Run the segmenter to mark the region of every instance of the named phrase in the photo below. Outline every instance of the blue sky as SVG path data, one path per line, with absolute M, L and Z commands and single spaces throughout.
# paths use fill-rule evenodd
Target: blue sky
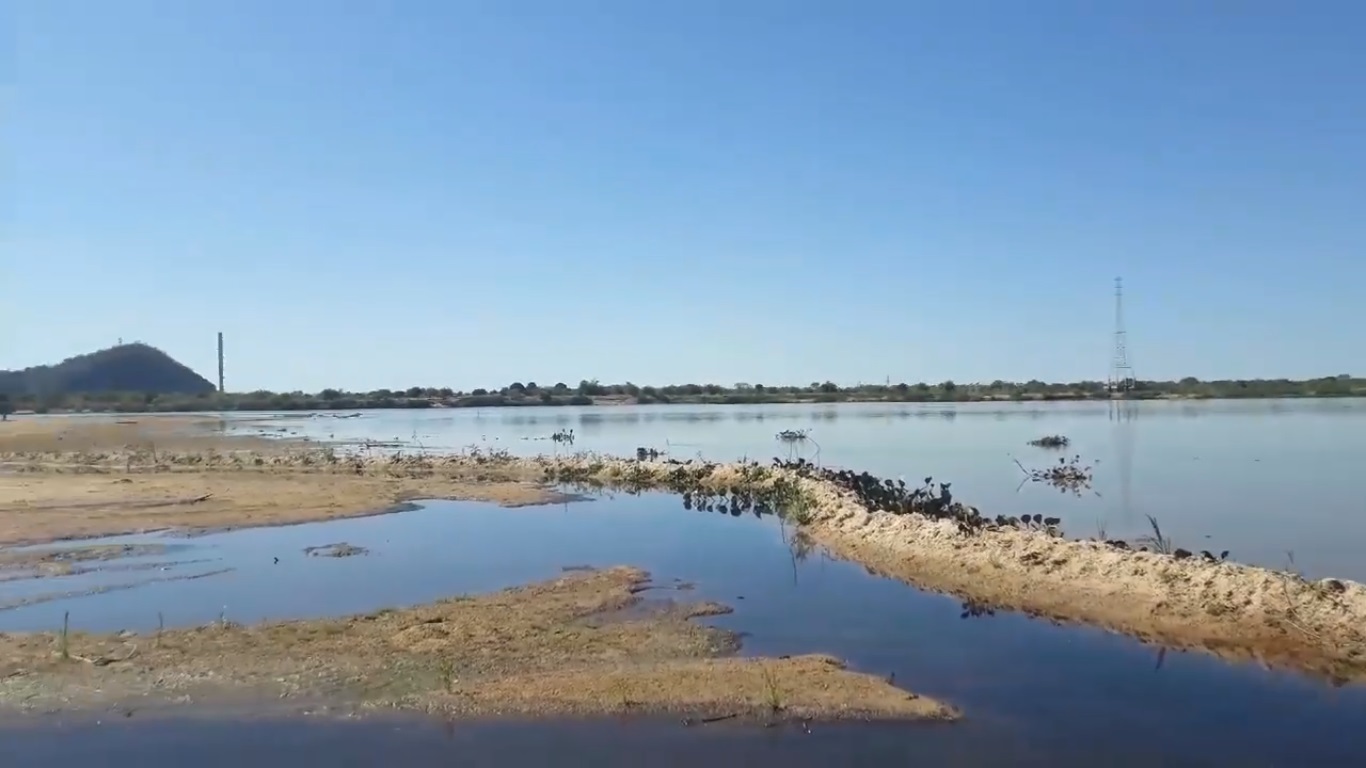
M 248 0 L 191 2 L 22 0 L 0 13 L 0 31 L 14 46 L 0 61 L 4 195 L 0 232 L 0 368 L 26 367 L 135 338 L 158 346 L 212 378 L 215 331 L 227 334 L 229 389 L 505 385 L 513 380 L 760 383 L 1104 378 L 1108 369 L 1114 276 L 1125 276 L 1131 356 L 1139 378 L 1305 376 L 1366 371 L 1366 86 L 1365 5 L 1347 2 L 1048 2 L 801 2 L 797 0 L 430 1 Z

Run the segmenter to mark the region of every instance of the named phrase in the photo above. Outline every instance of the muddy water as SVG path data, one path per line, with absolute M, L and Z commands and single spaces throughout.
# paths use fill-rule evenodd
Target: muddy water
M 1279 568 L 1287 567 L 1287 550 L 1306 574 L 1366 580 L 1366 477 L 1358 469 L 1366 460 L 1366 400 L 1280 400 L 1262 401 L 1106 403 L 888 404 L 457 409 L 368 411 L 357 418 L 295 414 L 262 422 L 230 421 L 246 431 L 265 429 L 277 436 L 306 436 L 319 439 L 398 441 L 408 450 L 451 451 L 474 445 L 526 454 L 580 449 L 633 456 L 637 447 L 652 447 L 682 458 L 701 456 L 716 460 L 787 456 L 790 449 L 774 440 L 778 430 L 810 429 L 811 441 L 792 450 L 808 457 L 885 476 L 951 480 L 959 497 L 991 514 L 1061 516 L 1071 536 L 1093 536 L 1101 526 L 1114 538 L 1149 534 L 1146 514 L 1155 516 L 1177 547 L 1230 551 L 1235 560 Z M 1020 485 L 1022 474 L 1012 458 L 1032 468 L 1055 460 L 1059 454 L 1027 446 L 1029 439 L 1061 433 L 1073 441 L 1065 453 L 1095 464 L 1095 493 L 1072 499 L 1044 486 Z M 549 442 L 549 434 L 571 428 L 577 437 L 571 449 Z
M 1201 655 L 1167 654 L 1100 631 L 1059 627 L 1011 614 L 963 618 L 959 602 L 868 575 L 861 567 L 789 545 L 788 532 L 772 519 L 686 510 L 675 497 L 649 493 L 554 507 L 510 510 L 444 501 L 394 515 L 176 540 L 175 557 L 213 560 L 195 567 L 235 569 L 210 578 L 176 581 L 0 612 L 0 629 L 53 628 L 69 610 L 73 627 L 150 630 L 162 612 L 167 625 L 213 621 L 224 608 L 233 621 L 348 613 L 496 588 L 555 575 L 566 566 L 629 563 L 649 568 L 663 589 L 645 594 L 650 599 L 715 599 L 737 608 L 714 623 L 746 633 L 745 654 L 775 654 L 822 651 L 846 658 L 859 670 L 894 675 L 898 684 L 963 706 L 969 722 L 946 728 L 821 728 L 811 735 L 708 729 L 704 738 L 673 725 L 617 729 L 604 726 L 458 726 L 453 742 L 421 726 L 252 724 L 232 735 L 225 724 L 166 727 L 121 723 L 79 745 L 108 744 L 102 755 L 127 754 L 126 765 L 181 750 L 213 752 L 232 738 L 234 762 L 259 759 L 281 765 L 305 753 L 357 764 L 355 754 L 390 748 L 431 764 L 448 764 L 454 753 L 478 762 L 522 760 L 535 765 L 569 745 L 614 764 L 637 764 L 644 744 L 676 744 L 658 753 L 730 765 L 758 755 L 789 758 L 798 765 L 829 764 L 830 755 L 854 764 L 937 755 L 961 765 L 1348 765 L 1366 748 L 1366 689 L 1334 689 L 1293 675 L 1225 664 Z M 41 728 L 8 733 L 0 743 L 28 762 L 78 747 Z M 345 541 L 369 552 L 346 558 L 306 556 L 303 548 Z M 274 743 L 277 751 L 244 752 Z

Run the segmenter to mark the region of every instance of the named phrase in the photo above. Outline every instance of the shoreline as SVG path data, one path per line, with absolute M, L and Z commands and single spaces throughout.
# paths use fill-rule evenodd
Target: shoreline
M 591 455 L 521 458 L 503 452 L 438 455 L 348 455 L 276 439 L 273 453 L 216 450 L 181 453 L 126 450 L 0 454 L 0 492 L 16 483 L 83 492 L 128 500 L 128 493 L 148 484 L 221 489 L 223 506 L 215 527 L 199 509 L 183 508 L 169 518 L 147 508 L 129 513 L 173 521 L 190 528 L 253 526 L 273 519 L 258 507 L 245 516 L 238 503 L 274 503 L 292 511 L 281 524 L 374 514 L 391 507 L 375 501 L 397 494 L 418 499 L 436 487 L 459 487 L 468 499 L 515 491 L 534 502 L 553 485 L 695 493 L 745 493 L 794 520 L 806 534 L 838 556 L 919 588 L 953 595 L 982 607 L 1016 610 L 1055 621 L 1086 624 L 1176 649 L 1198 649 L 1228 658 L 1299 670 L 1337 682 L 1366 682 L 1366 585 L 1339 579 L 1307 580 L 1295 574 L 1237 563 L 1119 549 L 1102 542 L 1064 539 L 1046 532 L 991 524 L 963 525 L 964 506 L 953 516 L 873 511 L 856 494 L 808 465 L 802 468 L 719 462 L 622 459 Z M 54 539 L 83 534 L 78 523 L 19 513 L 0 502 L 0 541 Z M 293 486 L 306 496 L 328 488 L 329 503 L 302 507 L 278 490 Z M 218 437 L 220 448 L 250 438 Z M 48 527 L 34 531 L 35 517 Z
M 1219 657 L 1302 671 L 1337 683 L 1366 682 L 1366 585 L 1343 579 L 1312 580 L 1252 565 L 1108 547 L 1104 542 L 1058 538 L 1043 530 L 992 526 L 967 531 L 956 520 L 869 510 L 851 492 L 831 482 L 784 469 L 760 467 L 769 482 L 795 483 L 803 493 L 800 528 L 837 556 L 916 587 L 957 597 L 980 606 L 1018 611 L 1057 622 L 1088 625 L 1174 649 L 1205 651 Z M 696 483 L 703 488 L 721 490 L 743 483 L 756 466 L 702 462 L 674 465 L 658 462 L 569 458 L 540 460 L 541 464 L 611 486 L 669 485 L 678 466 L 707 467 Z
M 968 534 L 951 520 L 870 511 L 851 493 L 828 481 L 777 467 L 690 461 L 675 463 L 589 456 L 518 458 L 503 454 L 341 456 L 325 450 L 272 456 L 264 470 L 238 460 L 245 454 L 162 454 L 159 465 L 128 464 L 129 457 L 111 453 L 101 464 L 83 463 L 81 475 L 66 474 L 74 457 L 51 455 L 15 477 L 107 480 L 108 474 L 129 475 L 123 478 L 249 487 L 267 478 L 289 478 L 312 487 L 332 487 L 342 494 L 353 483 L 382 477 L 391 489 L 462 479 L 476 489 L 481 482 L 514 481 L 517 486 L 546 492 L 548 484 L 669 491 L 725 492 L 739 489 L 762 494 L 781 486 L 789 495 L 797 489 L 804 507 L 799 524 L 810 537 L 840 556 L 917 587 L 953 595 L 989 607 L 1016 610 L 1058 621 L 1088 624 L 1172 648 L 1204 650 L 1225 657 L 1296 669 L 1338 681 L 1366 682 L 1366 586 L 1341 579 L 1307 580 L 1291 574 L 1228 561 L 1211 562 L 1157 553 L 1115 549 L 1099 542 L 1057 538 L 1041 531 L 989 527 Z M 329 509 L 323 517 L 297 518 L 290 522 L 374 514 L 378 508 L 363 509 L 357 495 L 348 507 Z
M 310 413 L 364 413 L 368 411 L 439 410 L 550 408 L 610 409 L 633 406 L 675 406 L 708 407 L 774 405 L 828 405 L 941 406 L 979 404 L 1004 405 L 1037 405 L 1051 403 L 1178 403 L 1322 400 L 1333 401 L 1366 399 L 1366 392 L 1340 393 L 1294 393 L 1251 396 L 1203 395 L 1174 392 L 1154 392 L 1139 396 L 1116 397 L 1084 393 L 1039 395 L 1035 394 L 1018 398 L 1007 396 L 970 396 L 947 398 L 906 399 L 893 397 L 825 396 L 768 397 L 747 395 L 689 396 L 665 399 L 642 399 L 630 396 L 591 396 L 588 401 L 572 401 L 567 397 L 551 402 L 528 398 L 493 401 L 478 398 L 391 398 L 389 405 L 376 401 L 358 400 L 335 404 L 318 401 L 304 401 L 271 408 L 240 407 L 234 402 L 229 408 L 217 403 L 192 408 L 182 407 L 158 411 L 124 410 L 114 407 L 53 408 L 43 411 L 21 409 L 13 411 L 11 418 L 91 417 L 170 418 L 193 416 L 202 417 L 215 414 L 237 419 L 238 415 L 273 414 L 283 418 L 303 418 Z M 194 405 L 190 400 L 177 406 Z
M 136 712 L 189 712 L 211 717 L 244 706 L 259 716 L 286 715 L 317 708 L 349 718 L 398 710 L 461 718 L 500 716 L 529 717 L 664 715 L 763 722 L 854 719 L 952 722 L 962 715 L 952 707 L 896 687 L 879 677 L 849 670 L 832 656 L 809 654 L 771 658 L 738 658 L 739 635 L 693 621 L 731 611 L 716 603 L 674 604 L 639 615 L 640 592 L 651 585 L 647 572 L 619 565 L 470 597 L 452 597 L 417 606 L 332 619 L 280 621 L 244 626 L 229 622 L 144 633 L 0 633 L 0 725 L 42 715 L 94 713 L 131 718 Z

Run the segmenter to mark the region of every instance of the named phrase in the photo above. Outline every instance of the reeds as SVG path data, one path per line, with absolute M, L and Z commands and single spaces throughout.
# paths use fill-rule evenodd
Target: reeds
M 70 659 L 69 642 L 69 611 L 64 611 L 62 627 L 58 639 L 58 652 L 59 658 L 65 661 Z

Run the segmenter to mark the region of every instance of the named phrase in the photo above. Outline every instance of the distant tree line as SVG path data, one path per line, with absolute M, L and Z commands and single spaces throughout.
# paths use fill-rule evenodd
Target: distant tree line
M 828 381 L 796 386 L 694 384 L 643 386 L 632 383 L 602 384 L 595 380 L 584 380 L 572 386 L 562 382 L 544 386 L 535 382 L 516 382 L 497 388 L 477 388 L 466 392 L 444 387 L 413 387 L 403 390 L 383 389 L 361 393 L 329 388 L 316 393 L 259 391 L 221 394 L 214 391 L 180 394 L 150 391 L 35 393 L 9 394 L 0 399 L 0 411 L 113 411 L 124 412 L 334 410 L 451 407 L 577 406 L 630 403 L 729 404 L 876 402 L 934 403 L 939 402 L 1098 400 L 1112 397 L 1103 381 L 1047 383 L 1041 381 L 958 384 L 953 381 L 840 386 Z M 1194 378 L 1166 382 L 1142 381 L 1123 396 L 1133 399 L 1214 399 L 1366 396 L 1366 379 L 1342 375 L 1299 381 L 1286 379 L 1202 381 Z
M 602 384 L 595 380 L 545 385 L 530 381 L 464 392 L 447 388 L 419 387 L 358 393 L 329 388 L 316 393 L 258 391 L 241 393 L 219 393 L 213 384 L 162 351 L 142 343 L 132 343 L 73 357 L 56 364 L 0 373 L 0 419 L 18 411 L 48 412 L 69 411 L 168 412 L 220 411 L 347 410 L 383 408 L 558 406 L 634 403 L 743 404 L 776 403 L 1037 401 L 1103 399 L 1111 396 L 1104 382 L 1045 383 L 1041 381 L 958 384 L 953 381 L 843 386 L 828 381 L 799 386 L 771 386 L 755 383 L 642 386 L 632 383 Z M 1142 381 L 1124 396 L 1136 399 L 1184 398 L 1189 399 L 1230 398 L 1341 397 L 1366 395 L 1366 380 L 1343 375 L 1300 381 L 1286 379 L 1201 381 L 1192 377 L 1173 382 Z

